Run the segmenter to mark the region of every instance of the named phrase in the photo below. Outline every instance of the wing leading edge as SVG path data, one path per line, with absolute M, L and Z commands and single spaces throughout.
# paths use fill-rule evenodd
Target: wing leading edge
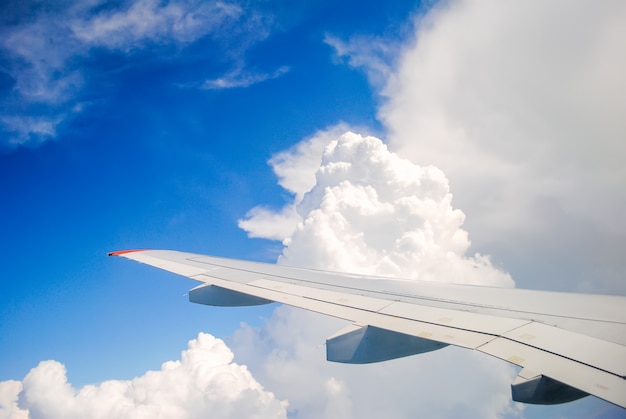
M 203 304 L 223 306 L 255 305 L 278 302 L 348 320 L 352 325 L 327 339 L 327 359 L 336 362 L 359 363 L 377 362 L 434 350 L 450 344 L 483 352 L 523 367 L 512 386 L 513 400 L 527 403 L 548 404 L 568 402 L 590 394 L 626 408 L 626 297 L 562 293 L 411 281 L 335 273 L 214 257 L 167 250 L 131 250 L 111 253 L 197 280 L 203 283 L 189 292 L 190 301 Z

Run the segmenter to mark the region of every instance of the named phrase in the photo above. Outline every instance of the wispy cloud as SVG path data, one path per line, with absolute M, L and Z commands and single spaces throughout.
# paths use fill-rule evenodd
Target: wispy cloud
M 289 67 L 283 66 L 271 73 L 253 73 L 249 70 L 241 69 L 234 70 L 223 76 L 215 79 L 206 80 L 201 86 L 202 89 L 214 90 L 235 88 L 246 87 L 269 80 L 275 79 L 289 72 Z
M 333 48 L 337 59 L 345 62 L 352 67 L 364 71 L 372 85 L 380 87 L 387 81 L 391 73 L 394 61 L 400 50 L 401 45 L 400 41 L 389 38 L 367 35 L 353 36 L 347 40 L 343 40 L 338 37 L 328 34 L 325 35 L 324 42 Z
M 6 145 L 10 146 L 14 146 L 31 143 L 39 141 L 44 141 L 45 138 L 55 137 L 57 125 L 64 119 L 60 116 L 52 117 L 10 116 L 5 116 L 0 119 L 4 125 L 5 129 L 13 134 L 8 141 Z
M 264 38 L 268 31 L 260 27 L 266 23 L 251 12 L 244 11 L 239 5 L 215 1 L 182 0 L 167 2 L 152 0 L 138 0 L 113 8 L 99 1 L 87 3 L 65 3 L 56 8 L 42 8 L 29 18 L 0 30 L 0 50 L 7 65 L 5 70 L 13 80 L 11 97 L 3 97 L 9 124 L 5 126 L 7 132 L 18 132 L 19 138 L 10 138 L 4 146 L 19 144 L 37 144 L 56 135 L 55 129 L 43 129 L 39 122 L 30 126 L 28 122 L 61 117 L 80 100 L 88 75 L 84 63 L 95 50 L 104 50 L 113 53 L 131 54 L 142 49 L 173 45 L 183 47 L 204 37 L 211 36 L 222 38 L 230 33 L 235 39 L 249 28 L 250 32 L 244 36 L 248 42 Z M 246 86 L 270 78 L 277 77 L 286 72 L 286 67 L 268 75 L 252 75 L 242 71 L 215 81 L 215 85 L 225 87 Z M 11 121 L 21 120 L 18 130 Z
M 244 11 L 237 5 L 218 2 L 190 1 L 184 1 L 165 3 L 154 0 L 138 0 L 125 9 L 101 12 L 94 15 L 73 20 L 69 25 L 74 36 L 87 47 L 102 46 L 113 49 L 128 50 L 139 47 L 145 42 L 161 43 L 184 42 L 191 42 L 239 19 Z

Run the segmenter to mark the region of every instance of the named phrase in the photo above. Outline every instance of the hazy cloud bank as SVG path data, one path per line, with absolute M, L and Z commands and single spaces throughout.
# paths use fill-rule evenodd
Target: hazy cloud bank
M 504 2 L 477 0 L 442 2 L 416 20 L 414 39 L 406 43 L 382 92 L 383 104 L 378 114 L 388 129 L 387 138 L 391 151 L 422 165 L 432 164 L 443 170 L 449 179 L 456 203 L 467 214 L 467 227 L 479 249 L 490 252 L 515 273 L 516 281 L 526 287 L 626 293 L 623 276 L 626 266 L 621 250 L 626 248 L 626 221 L 622 215 L 626 209 L 626 117 L 626 77 L 626 3 L 619 1 L 581 2 Z

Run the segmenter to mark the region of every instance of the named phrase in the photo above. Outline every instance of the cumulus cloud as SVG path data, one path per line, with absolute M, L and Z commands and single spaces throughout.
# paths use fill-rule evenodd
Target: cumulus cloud
M 210 417 L 231 418 L 275 418 L 286 417 L 286 403 L 276 399 L 272 393 L 265 391 L 244 366 L 233 363 L 233 354 L 223 342 L 208 334 L 200 333 L 197 338 L 190 341 L 187 350 L 182 352 L 180 360 L 165 362 L 159 371 L 149 371 L 145 374 L 132 380 L 110 380 L 97 385 L 87 385 L 77 390 L 68 382 L 65 367 L 57 361 L 44 361 L 30 371 L 22 381 L 6 381 L 0 383 L 0 417 L 5 418 L 146 418 L 150 417 L 173 418 Z
M 468 216 L 467 226 L 479 248 L 489 251 L 516 271 L 516 278 L 526 286 L 626 293 L 623 276 L 626 265 L 618 249 L 626 248 L 625 192 L 626 132 L 626 79 L 621 75 L 626 73 L 626 3 L 618 1 L 586 2 L 525 2 L 509 3 L 479 0 L 460 0 L 440 3 L 415 22 L 415 38 L 406 44 L 382 93 L 386 101 L 378 114 L 388 129 L 389 146 L 394 152 L 421 164 L 438 166 L 448 175 L 458 204 Z
M 251 238 L 263 238 L 281 241 L 291 236 L 301 219 L 296 210 L 296 206 L 301 202 L 304 196 L 316 183 L 315 175 L 320 165 L 324 148 L 332 141 L 349 129 L 348 124 L 340 123 L 327 129 L 318 131 L 311 136 L 299 142 L 287 150 L 277 153 L 268 162 L 278 178 L 278 184 L 293 195 L 293 200 L 278 211 L 261 205 L 253 208 L 247 213 L 246 217 L 238 222 L 239 227 L 246 231 Z
M 390 152 L 379 139 L 348 132 L 332 139 L 333 128 L 303 141 L 270 159 L 281 185 L 293 193 L 291 230 L 286 229 L 281 210 L 252 213 L 240 226 L 260 237 L 283 240 L 284 248 L 278 263 L 339 271 L 441 281 L 513 286 L 511 276 L 493 267 L 487 256 L 466 256 L 470 244 L 467 233 L 461 227 L 465 215 L 454 207 L 446 176 L 435 166 L 421 167 Z M 256 376 L 282 398 L 290 400 L 290 414 L 299 418 L 418 417 L 418 416 L 514 417 L 521 411 L 511 402 L 509 386 L 516 369 L 498 360 L 469 351 L 452 348 L 374 365 L 342 365 L 325 362 L 324 339 L 344 327 L 346 322 L 284 306 L 277 308 L 266 324 L 256 329 L 245 325 L 233 335 L 231 346 L 239 361 L 248 364 Z
M 245 230 L 250 238 L 262 238 L 272 240 L 281 240 L 292 235 L 294 231 L 301 219 L 296 210 L 295 205 L 288 205 L 277 211 L 272 209 L 261 206 L 255 207 L 248 211 L 245 218 L 238 221 L 238 225 L 241 229 Z
M 252 211 L 247 219 L 239 224 L 254 236 L 283 240 L 285 247 L 278 263 L 346 272 L 397 276 L 435 281 L 510 286 L 514 283 L 509 275 L 494 268 L 488 257 L 480 255 L 466 256 L 470 246 L 467 232 L 461 228 L 465 217 L 461 211 L 453 208 L 448 182 L 443 172 L 433 166 L 421 167 L 390 152 L 379 139 L 348 132 L 327 144 L 321 153 L 322 139 L 326 139 L 326 133 L 305 141 L 286 153 L 282 153 L 270 160 L 280 177 L 280 182 L 295 194 L 294 202 L 281 211 L 272 213 L 269 209 Z M 315 184 L 311 185 L 311 174 L 315 174 Z
M 22 384 L 20 381 L 12 380 L 9 380 L 0 382 L 0 418 L 5 419 L 24 419 L 28 418 L 28 411 L 20 408 L 18 405 L 18 400 L 19 394 L 22 390 Z
M 559 276 L 567 278 L 570 272 L 581 284 L 596 263 L 602 276 L 616 272 L 612 287 L 620 287 L 624 264 L 618 249 L 626 248 L 623 236 L 624 184 L 624 88 L 624 4 L 616 1 L 572 6 L 568 2 L 513 4 L 470 0 L 442 2 L 415 22 L 416 34 L 406 45 L 383 92 L 386 101 L 379 114 L 389 130 L 390 154 L 379 142 L 354 136 L 329 143 L 318 166 L 298 170 L 297 161 L 288 159 L 294 174 L 309 180 L 294 188 L 303 197 L 293 203 L 300 220 L 287 236 L 265 218 L 264 228 L 286 244 L 280 261 L 309 266 L 366 272 L 413 272 L 417 268 L 396 261 L 411 261 L 426 272 L 431 257 L 451 268 L 455 259 L 466 273 L 475 264 L 494 275 L 494 283 L 509 283 L 511 277 L 497 270 L 482 256 L 467 257 L 468 237 L 460 228 L 464 216 L 451 207 L 447 178 L 434 164 L 450 176 L 456 204 L 468 212 L 471 235 L 513 262 L 528 275 L 552 281 L 551 285 L 527 280 L 527 284 L 559 287 Z M 509 384 L 516 372 L 505 363 L 465 350 L 452 348 L 380 364 L 356 366 L 324 363 L 323 339 L 342 327 L 342 322 L 282 306 L 261 328 L 242 327 L 233 338 L 235 354 L 281 397 L 289 398 L 291 411 L 299 417 L 366 416 L 405 417 L 495 417 L 520 415 L 520 407 L 510 402 Z M 349 48 L 335 48 L 355 67 L 368 66 L 367 47 L 352 43 Z M 400 244 L 405 231 L 413 232 L 408 253 Z M 421 163 L 422 167 L 402 160 L 399 156 Z M 247 231 L 258 221 L 251 215 Z M 437 274 L 440 279 L 462 276 Z M 311 183 L 312 168 L 316 170 L 315 183 Z

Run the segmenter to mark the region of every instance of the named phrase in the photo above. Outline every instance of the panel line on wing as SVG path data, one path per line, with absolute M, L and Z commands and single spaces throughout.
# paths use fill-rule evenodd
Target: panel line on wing
M 481 314 L 518 319 L 523 315 L 525 321 L 546 322 L 549 318 L 553 322 L 557 319 L 586 321 L 600 325 L 609 324 L 626 327 L 626 323 L 614 320 L 589 318 L 553 313 L 548 314 L 535 311 L 478 302 L 470 302 L 454 299 L 414 294 L 398 291 L 391 292 L 383 289 L 374 289 L 329 282 L 328 279 L 338 280 L 345 277 L 349 277 L 354 279 L 363 278 L 370 280 L 390 280 L 394 278 L 341 274 L 336 272 L 312 269 L 305 270 L 324 277 L 311 280 L 302 278 L 303 269 L 286 266 L 271 266 L 280 270 L 288 270 L 293 276 L 275 273 L 269 274 L 263 271 L 266 264 L 246 261 L 245 264 L 255 264 L 258 270 L 230 266 L 225 263 L 215 263 L 214 259 L 221 259 L 211 257 L 211 261 L 207 261 L 205 256 L 187 258 L 187 260 L 220 269 L 241 272 L 249 278 L 248 274 L 259 275 L 281 282 L 305 285 L 318 289 L 329 289 L 338 291 L 355 292 L 370 294 L 374 294 L 379 298 L 390 300 L 434 306 L 433 304 L 443 304 L 450 305 L 452 310 L 465 308 L 469 311 Z M 481 288 L 489 289 L 492 287 L 484 287 L 459 284 L 449 284 L 453 286 L 466 286 L 470 289 Z M 422 284 L 421 280 L 419 285 L 442 285 L 437 283 L 431 284 Z M 562 324 L 556 326 L 562 328 Z M 240 280 L 236 282 L 246 282 Z
M 442 322 L 430 321 L 384 311 L 396 303 L 369 297 L 324 290 L 312 294 L 313 289 L 297 285 L 269 280 L 264 278 L 256 281 L 251 281 L 248 285 L 277 291 L 308 300 L 335 305 L 368 312 L 370 316 L 366 324 L 377 326 L 383 323 L 387 329 L 401 332 L 411 325 L 421 325 L 422 329 L 426 325 L 437 330 L 430 331 L 420 330 L 412 335 L 440 341 L 460 346 L 473 348 L 477 346 L 476 339 L 468 339 L 468 335 L 479 336 L 481 344 L 495 338 L 497 334 L 455 326 Z M 403 327 L 395 326 L 390 322 L 403 323 Z M 460 341 L 458 339 L 462 334 L 465 339 Z M 357 300 L 349 300 L 357 296 Z M 451 310 L 446 310 L 447 314 Z M 436 331 L 436 335 L 432 334 Z
M 626 380 L 614 374 L 609 373 L 592 365 L 588 365 L 561 355 L 554 353 L 506 338 L 501 337 L 493 340 L 476 349 L 484 353 L 515 364 L 569 385 L 623 407 L 626 407 Z
M 504 338 L 535 349 L 560 356 L 575 362 L 595 368 L 620 377 L 621 375 L 596 365 L 614 365 L 614 358 L 619 359 L 620 345 L 614 345 L 619 353 L 615 356 L 604 356 L 594 357 L 593 361 L 585 362 L 586 357 L 584 352 L 568 356 L 558 352 L 549 350 L 549 345 L 537 346 L 527 341 L 522 341 L 522 337 L 536 337 L 523 329 L 533 322 L 468 313 L 460 313 L 462 318 L 466 316 L 459 324 L 454 322 L 454 317 L 445 317 L 441 315 L 458 315 L 452 310 L 442 309 L 431 307 L 421 307 L 399 302 L 393 302 L 369 297 L 326 290 L 308 288 L 298 285 L 262 278 L 241 285 L 244 291 L 246 286 L 258 288 L 276 293 L 346 308 L 362 310 L 397 319 L 402 319 L 452 329 Z M 570 348 L 564 348 L 565 352 L 570 354 L 578 348 L 586 346 L 582 345 L 566 345 Z M 539 325 L 550 328 L 549 333 L 557 333 L 562 330 L 551 326 Z M 519 337 L 513 337 L 512 333 L 520 330 L 524 331 Z M 469 325 L 480 324 L 481 329 L 477 330 Z M 576 337 L 581 335 L 565 331 L 561 331 Z M 222 280 L 231 285 L 231 281 Z M 289 305 L 288 300 L 283 301 Z
M 278 290 L 269 286 L 272 281 L 267 280 L 264 287 L 247 284 L 234 283 L 216 278 L 209 278 L 211 283 L 223 287 L 269 299 L 278 302 L 336 317 L 362 324 L 366 324 L 416 336 L 473 349 L 496 337 L 493 335 L 420 321 L 411 319 L 382 314 L 375 311 L 370 311 L 336 302 L 332 302 L 300 295 L 287 293 L 285 288 Z M 276 285 L 289 285 L 293 287 L 299 286 L 277 282 Z M 253 286 L 255 288 L 254 292 L 249 289 Z M 388 301 L 383 299 L 382 303 Z
M 601 340 L 554 327 L 532 322 L 505 334 L 501 337 L 509 340 L 586 365 L 623 378 L 626 373 L 626 350 L 624 346 Z M 599 352 L 591 349 L 599 346 L 602 345 L 603 350 Z

